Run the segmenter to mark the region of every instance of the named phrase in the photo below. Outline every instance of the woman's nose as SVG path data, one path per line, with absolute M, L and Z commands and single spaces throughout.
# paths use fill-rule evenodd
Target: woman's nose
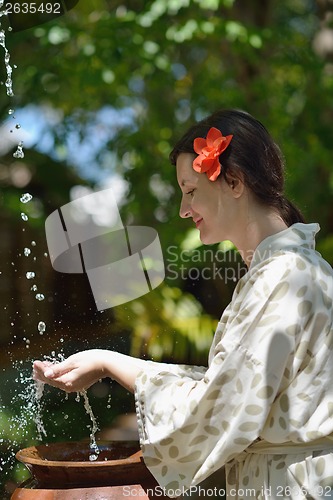
M 182 201 L 180 207 L 179 214 L 181 218 L 186 218 L 191 217 L 191 209 L 190 205 L 183 200 Z

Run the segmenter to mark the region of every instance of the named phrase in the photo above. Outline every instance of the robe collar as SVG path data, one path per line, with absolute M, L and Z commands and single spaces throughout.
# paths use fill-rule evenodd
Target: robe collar
M 286 229 L 273 235 L 269 236 L 260 242 L 254 252 L 249 269 L 250 271 L 261 262 L 269 257 L 275 252 L 286 249 L 295 250 L 300 246 L 311 250 L 315 250 L 315 236 L 320 229 L 319 223 L 312 223 L 308 224 L 300 223 L 296 223 Z

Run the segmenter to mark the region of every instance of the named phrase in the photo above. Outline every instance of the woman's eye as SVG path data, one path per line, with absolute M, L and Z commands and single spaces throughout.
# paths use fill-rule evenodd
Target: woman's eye
M 194 191 L 194 189 L 191 190 L 185 194 L 189 195 L 193 195 Z

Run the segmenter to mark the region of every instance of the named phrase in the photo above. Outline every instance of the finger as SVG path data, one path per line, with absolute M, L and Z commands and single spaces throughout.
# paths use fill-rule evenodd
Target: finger
M 59 377 L 55 378 L 52 379 L 52 384 L 57 384 L 58 387 L 67 392 L 75 392 L 79 389 L 76 388 L 77 384 L 77 382 L 72 372 L 67 372 Z
M 35 361 L 33 364 L 32 376 L 34 380 L 40 380 L 43 375 L 44 367 L 43 362 L 39 361 Z
M 50 380 L 45 378 L 43 372 L 44 371 L 34 370 L 33 371 L 32 376 L 33 380 L 45 383 L 50 383 Z
M 67 373 L 73 369 L 73 366 L 71 361 L 66 360 L 62 362 L 54 364 L 54 363 L 43 367 L 43 373 L 45 378 L 48 379 L 58 379 L 63 375 Z
M 56 379 L 52 378 L 48 378 L 44 376 L 44 371 L 42 370 L 34 370 L 33 373 L 33 379 L 47 384 L 67 392 L 73 392 L 72 382 L 71 381 L 66 379 L 66 375 L 63 376 Z
M 45 361 L 35 360 L 33 363 L 33 369 L 45 370 L 48 366 L 52 365 L 53 363 L 49 361 Z
M 48 361 L 41 361 L 37 360 L 33 362 L 33 371 L 32 376 L 34 380 L 38 380 L 44 382 L 48 381 L 44 378 L 44 373 L 52 363 Z
M 44 375 L 44 369 L 39 369 L 41 368 L 34 367 L 32 372 L 32 376 L 33 380 L 38 381 L 44 382 L 45 383 L 49 383 L 50 381 L 50 380 L 45 378 Z

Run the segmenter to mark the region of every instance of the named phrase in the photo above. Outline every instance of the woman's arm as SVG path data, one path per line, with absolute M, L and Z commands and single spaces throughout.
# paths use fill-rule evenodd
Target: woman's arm
M 53 364 L 45 361 L 34 361 L 33 366 L 33 374 L 34 378 L 53 386 L 61 389 L 67 392 L 77 392 L 88 388 L 99 380 L 105 377 L 109 377 L 115 380 L 133 394 L 134 390 L 135 380 L 138 374 L 144 367 L 146 362 L 142 360 L 113 351 L 96 349 L 76 353 L 62 362 Z

